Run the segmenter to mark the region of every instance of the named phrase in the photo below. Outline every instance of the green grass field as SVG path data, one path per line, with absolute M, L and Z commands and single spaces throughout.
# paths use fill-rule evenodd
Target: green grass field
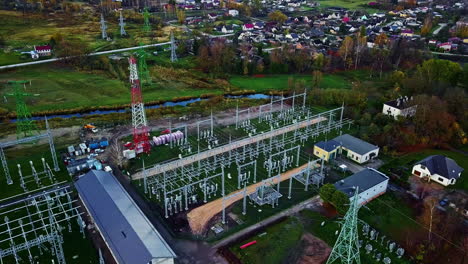
M 448 150 L 432 149 L 429 149 L 421 151 L 407 154 L 393 159 L 388 162 L 380 168 L 383 172 L 388 173 L 390 168 L 395 168 L 400 167 L 405 168 L 404 173 L 411 176 L 411 171 L 414 164 L 419 161 L 431 155 L 444 155 L 456 161 L 458 165 L 465 169 L 462 173 L 461 178 L 457 180 L 456 184 L 448 186 L 448 188 L 468 190 L 468 181 L 467 177 L 468 173 L 468 155 L 463 154 L 458 152 Z
M 273 91 L 279 91 L 283 90 L 288 89 L 288 83 L 291 78 L 296 81 L 300 80 L 304 81 L 306 86 L 311 86 L 312 79 L 312 75 L 267 75 L 264 77 L 253 77 L 235 76 L 230 79 L 230 83 L 235 86 L 243 90 L 253 90 L 258 92 Z M 346 78 L 340 75 L 335 75 L 325 74 L 321 83 L 319 87 L 325 89 L 330 88 L 347 89 L 351 87 L 350 83 L 346 79 Z
M 174 27 L 167 27 L 157 31 L 158 35 L 153 37 L 148 35 L 142 31 L 142 25 L 130 21 L 126 21 L 126 31 L 130 38 L 121 38 L 119 34 L 118 20 L 112 17 L 105 18 L 108 26 L 107 32 L 109 36 L 113 36 L 113 41 L 111 42 L 101 39 L 101 35 L 99 20 L 98 16 L 88 17 L 80 13 L 72 15 L 54 15 L 46 17 L 36 14 L 29 14 L 23 17 L 22 12 L 0 10 L 0 36 L 4 37 L 6 46 L 31 50 L 34 45 L 40 45 L 48 43 L 52 35 L 59 33 L 67 40 L 81 40 L 89 45 L 90 49 L 94 51 L 107 50 L 132 46 L 136 46 L 140 43 L 154 43 L 168 40 L 169 32 Z M 0 65 L 10 64 L 19 62 L 19 56 L 12 52 L 8 53 L 0 53 Z
M 33 66 L 12 71 L 0 73 L 0 82 L 5 82 L 9 80 L 32 80 L 32 85 L 27 88 L 27 92 L 40 95 L 27 98 L 26 100 L 31 111 L 35 112 L 55 110 L 72 109 L 101 106 L 116 106 L 130 103 L 130 96 L 129 85 L 126 80 L 123 81 L 109 77 L 101 72 L 81 72 L 66 68 L 56 66 L 52 64 L 47 65 Z M 162 76 L 155 72 L 152 75 L 154 79 L 153 85 L 147 86 L 143 86 L 144 101 L 172 100 L 176 98 L 188 96 L 193 97 L 197 97 L 204 94 L 223 94 L 223 89 L 217 88 L 217 84 L 208 81 L 198 80 L 196 77 L 185 74 L 177 79 Z M 15 101 L 12 97 L 6 104 L 0 106 L 12 111 L 15 109 Z M 0 88 L 0 94 L 11 92 L 3 84 Z M 175 76 L 180 72 L 176 72 L 175 75 L 171 73 L 167 76 Z M 194 88 L 191 83 L 199 85 Z
M 378 10 L 367 5 L 368 3 L 373 1 L 367 0 L 319 0 L 316 2 L 320 3 L 320 7 L 324 8 L 325 7 L 341 7 L 353 10 L 361 10 L 363 9 L 370 13 L 378 12 L 380 10 Z M 365 7 L 364 7 L 360 5 L 365 5 Z

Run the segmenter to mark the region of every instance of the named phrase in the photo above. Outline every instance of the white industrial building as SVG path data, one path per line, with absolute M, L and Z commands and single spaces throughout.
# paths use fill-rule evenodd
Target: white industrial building
M 79 197 L 113 257 L 113 261 L 107 260 L 111 263 L 126 264 L 174 264 L 175 254 L 153 225 L 122 186 L 113 175 L 107 172 L 92 170 L 78 179 L 75 184 Z
M 344 154 L 350 159 L 356 162 L 361 164 L 369 161 L 373 159 L 378 156 L 379 151 L 379 147 L 371 144 L 358 138 L 352 136 L 348 134 L 345 134 L 332 139 L 339 144 L 339 153 Z
M 396 119 L 400 116 L 406 117 L 410 117 L 415 115 L 417 107 L 418 106 L 414 105 L 413 98 L 403 97 L 399 97 L 401 98 L 384 103 L 382 112 L 383 114 L 393 116 L 395 120 Z
M 389 180 L 388 176 L 379 171 L 372 168 L 367 168 L 348 177 L 342 180 L 338 181 L 334 184 L 337 190 L 341 191 L 348 195 L 351 201 L 357 187 L 359 187 L 358 200 L 359 204 L 365 204 L 383 194 L 386 192 Z

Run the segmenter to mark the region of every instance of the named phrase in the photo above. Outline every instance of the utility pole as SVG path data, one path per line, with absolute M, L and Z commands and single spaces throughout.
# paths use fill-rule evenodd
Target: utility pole
M 360 206 L 358 201 L 359 195 L 359 189 L 357 186 L 349 208 L 343 220 L 342 227 L 339 235 L 326 264 L 336 263 L 347 264 L 360 264 L 360 255 L 358 235 L 358 211 Z
M 124 21 L 124 20 L 121 10 L 120 13 L 119 21 L 120 31 L 120 35 L 122 36 L 127 35 L 126 31 L 125 31 L 124 27 L 126 24 Z
M 34 136 L 34 134 L 38 134 L 37 128 L 32 118 L 31 113 L 27 107 L 24 97 L 27 96 L 37 96 L 37 94 L 32 94 L 22 91 L 28 82 L 30 85 L 30 81 L 20 80 L 22 81 L 9 81 L 8 85 L 12 86 L 14 92 L 5 95 L 15 97 L 16 102 L 17 128 L 17 138 Z

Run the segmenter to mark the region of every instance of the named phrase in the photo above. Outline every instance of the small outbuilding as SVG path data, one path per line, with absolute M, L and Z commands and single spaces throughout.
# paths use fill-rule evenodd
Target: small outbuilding
M 379 152 L 379 147 L 377 146 L 355 137 L 348 134 L 344 134 L 333 139 L 335 141 L 340 145 L 340 151 L 339 149 L 340 154 L 343 154 L 350 159 L 356 162 L 361 164 L 369 161 L 377 157 Z

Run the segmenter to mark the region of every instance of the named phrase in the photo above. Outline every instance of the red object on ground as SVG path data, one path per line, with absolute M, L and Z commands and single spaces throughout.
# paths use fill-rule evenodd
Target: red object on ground
M 165 134 L 169 134 L 170 132 L 170 130 L 168 129 L 164 130 L 161 132 L 161 135 Z
M 244 249 L 248 247 L 257 243 L 256 239 L 255 241 L 252 241 L 241 246 L 240 245 L 240 249 Z
M 132 146 L 132 142 L 126 142 L 124 145 L 125 148 L 130 148 Z

